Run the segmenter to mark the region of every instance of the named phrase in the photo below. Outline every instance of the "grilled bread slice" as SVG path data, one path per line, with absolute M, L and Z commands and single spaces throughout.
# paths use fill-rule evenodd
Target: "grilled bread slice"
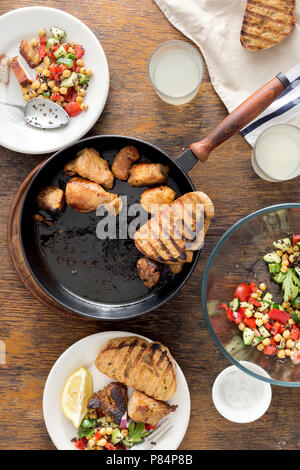
M 146 256 L 159 262 L 173 264 L 192 262 L 193 256 L 193 251 L 197 250 L 202 245 L 204 237 L 214 213 L 214 207 L 212 202 L 208 196 L 204 193 L 198 191 L 185 194 L 166 207 L 164 207 L 135 233 L 134 239 L 137 249 Z
M 120 382 L 130 387 L 132 387 L 158 400 L 166 401 L 172 397 L 175 393 L 177 384 L 176 379 L 176 365 L 168 349 L 160 343 L 153 342 L 151 343 L 139 337 L 131 336 L 111 339 L 101 348 L 95 362 L 95 364 L 99 371 Z
M 280 42 L 291 33 L 296 21 L 295 10 L 296 0 L 248 0 L 243 20 L 240 38 L 243 47 L 253 51 L 270 48 Z

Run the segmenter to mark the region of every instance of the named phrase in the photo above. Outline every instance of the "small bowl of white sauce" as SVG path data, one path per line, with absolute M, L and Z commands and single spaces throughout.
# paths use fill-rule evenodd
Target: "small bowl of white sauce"
M 237 366 L 230 366 L 221 372 L 215 380 L 212 391 L 212 396 L 215 407 L 222 416 L 228 420 L 237 423 L 249 423 L 255 421 L 265 414 L 271 404 L 272 393 L 270 384 L 261 380 L 255 378 L 239 369 Z M 255 364 L 245 361 L 241 361 L 242 365 L 253 372 L 266 377 L 269 377 L 265 370 Z

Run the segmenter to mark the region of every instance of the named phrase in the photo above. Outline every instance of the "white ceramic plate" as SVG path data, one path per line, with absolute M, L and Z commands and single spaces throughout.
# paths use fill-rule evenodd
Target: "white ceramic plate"
M 63 387 L 68 377 L 82 366 L 88 370 L 93 379 L 93 384 L 94 392 L 102 388 L 113 380 L 108 377 L 100 373 L 94 364 L 100 348 L 105 342 L 114 337 L 133 336 L 132 333 L 116 331 L 98 333 L 87 337 L 74 344 L 63 353 L 53 366 L 50 372 L 44 388 L 43 405 L 44 420 L 49 434 L 54 444 L 58 450 L 74 450 L 75 446 L 70 440 L 77 435 L 76 430 L 68 419 L 63 414 L 60 403 Z M 177 372 L 177 390 L 169 403 L 178 405 L 177 410 L 168 416 L 173 427 L 155 446 L 154 450 L 176 450 L 184 437 L 190 418 L 190 396 L 188 386 L 184 376 L 178 364 L 176 362 Z M 132 449 L 142 450 L 145 448 L 143 444 L 140 444 Z M 138 335 L 134 335 L 146 339 L 148 338 Z M 129 389 L 129 396 L 132 390 L 133 389 Z
M 5 53 L 10 57 L 18 55 L 20 62 L 29 75 L 34 79 L 36 74 L 35 69 L 31 69 L 19 53 L 19 45 L 22 39 L 38 38 L 39 28 L 44 27 L 50 36 L 49 28 L 54 25 L 66 30 L 68 40 L 82 44 L 86 51 L 84 57 L 85 66 L 93 70 L 86 96 L 85 102 L 90 107 L 78 116 L 70 119 L 70 123 L 64 128 L 49 130 L 37 129 L 25 123 L 22 113 L 19 109 L 11 108 L 0 104 L 0 145 L 18 152 L 34 154 L 50 153 L 70 144 L 85 135 L 98 119 L 106 103 L 109 86 L 109 69 L 105 54 L 98 40 L 88 27 L 75 17 L 61 10 L 45 7 L 27 7 L 15 10 L 0 16 L 0 53 Z M 19 104 L 24 104 L 21 88 L 11 70 L 10 77 L 10 83 L 6 85 L 0 84 L 0 101 L 9 102 Z

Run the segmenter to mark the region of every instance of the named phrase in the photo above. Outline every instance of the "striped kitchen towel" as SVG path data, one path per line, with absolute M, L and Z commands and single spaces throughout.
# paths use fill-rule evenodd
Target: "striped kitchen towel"
M 251 94 L 274 77 L 280 72 L 285 73 L 300 61 L 300 0 L 296 6 L 297 23 L 290 36 L 274 47 L 257 52 L 247 50 L 242 47 L 240 41 L 240 31 L 247 0 L 154 0 L 160 9 L 172 24 L 199 47 L 205 59 L 212 84 L 230 113 L 233 110 Z M 297 78 L 286 91 L 266 110 L 255 120 L 242 130 L 242 134 L 252 146 L 261 132 L 271 125 L 288 122 L 300 127 L 300 83 Z

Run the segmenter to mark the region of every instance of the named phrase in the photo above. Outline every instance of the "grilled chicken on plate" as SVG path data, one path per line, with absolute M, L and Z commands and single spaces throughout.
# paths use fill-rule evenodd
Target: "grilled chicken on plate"
M 10 66 L 14 73 L 19 83 L 22 87 L 26 87 L 26 86 L 31 84 L 32 82 L 31 78 L 27 75 L 23 68 L 20 64 L 17 56 L 16 56 L 9 60 L 9 62 Z
M 20 53 L 24 58 L 30 67 L 33 68 L 37 67 L 42 61 L 43 60 L 40 56 L 36 51 L 30 42 L 26 40 L 22 40 L 22 41 L 19 48 Z
M 0 83 L 4 84 L 8 84 L 9 82 L 10 71 L 9 62 L 10 60 L 8 56 L 4 53 L 2 54 L 0 54 Z
M 110 193 L 106 191 L 98 184 L 87 179 L 75 177 L 68 181 L 65 192 L 66 196 L 66 202 L 70 207 L 79 212 L 89 212 L 97 210 L 99 206 L 104 206 L 108 211 L 114 215 L 116 215 L 122 210 L 122 201 L 117 194 Z
M 90 409 L 95 409 L 100 411 L 104 414 L 112 418 L 114 423 L 120 424 L 122 416 L 124 415 L 127 409 L 127 388 L 124 384 L 117 382 L 112 382 L 102 390 L 100 390 L 92 395 L 88 403 L 87 407 L 90 411 Z
M 159 262 L 166 263 L 170 265 L 179 263 L 192 262 L 193 256 L 193 252 L 202 246 L 205 234 L 210 224 L 211 219 L 214 214 L 214 207 L 212 202 L 208 196 L 204 193 L 198 191 L 185 194 L 177 199 L 170 205 L 162 209 L 155 215 L 135 233 L 134 239 L 137 249 L 144 255 Z
M 158 282 L 160 278 L 162 267 L 159 263 L 147 257 L 143 257 L 138 260 L 137 264 L 137 268 L 138 274 L 140 278 L 148 289 L 150 289 L 155 286 Z
M 151 343 L 139 337 L 131 336 L 129 337 L 120 337 L 111 339 L 101 347 L 95 362 L 96 366 L 100 372 L 130 387 L 135 388 L 156 399 L 165 401 L 171 398 L 176 391 L 177 384 L 176 377 L 176 364 L 168 349 L 160 343 L 154 342 Z
M 42 189 L 38 195 L 36 199 L 37 204 L 39 208 L 47 212 L 52 213 L 60 213 L 63 207 L 64 203 L 64 191 L 57 186 L 49 186 Z
M 177 405 L 170 405 L 164 401 L 156 400 L 152 398 L 137 390 L 135 390 L 132 394 L 128 402 L 128 416 L 136 422 L 140 422 L 154 426 L 156 426 L 161 419 L 165 416 L 172 412 L 175 412 L 177 408 Z
M 120 150 L 120 151 L 116 156 L 112 165 L 112 172 L 116 178 L 126 181 L 128 179 L 130 170 L 134 162 L 135 162 L 140 158 L 138 150 L 132 146 L 127 146 Z
M 154 214 L 159 211 L 161 205 L 168 204 L 172 203 L 176 198 L 176 194 L 174 190 L 167 186 L 158 186 L 160 187 L 150 188 L 143 192 L 140 198 L 140 202 L 143 208 L 148 212 Z
M 112 173 L 106 160 L 102 158 L 96 150 L 92 148 L 86 148 L 78 152 L 76 159 L 67 163 L 64 168 L 64 172 L 69 176 L 73 176 L 77 174 L 84 178 L 88 179 L 105 187 L 108 189 L 112 189 L 114 182 L 114 177 Z

